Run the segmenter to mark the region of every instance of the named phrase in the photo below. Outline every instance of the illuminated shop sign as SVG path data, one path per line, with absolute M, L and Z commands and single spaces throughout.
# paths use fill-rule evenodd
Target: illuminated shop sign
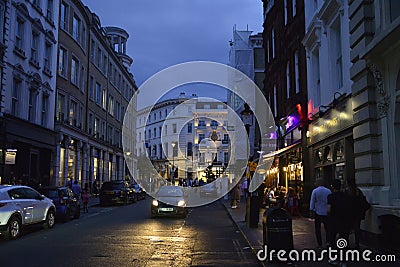
M 284 118 L 281 119 L 279 123 L 279 129 L 282 137 L 283 136 L 284 136 L 300 126 L 300 118 L 299 114 L 293 113 Z

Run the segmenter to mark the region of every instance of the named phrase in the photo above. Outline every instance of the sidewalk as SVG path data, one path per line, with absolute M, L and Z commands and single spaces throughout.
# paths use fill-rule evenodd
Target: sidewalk
M 221 199 L 221 202 L 245 239 L 255 255 L 263 248 L 263 238 L 262 219 L 265 209 L 261 209 L 258 228 L 249 228 L 245 221 L 246 204 L 243 201 L 239 202 L 236 209 L 232 209 L 228 200 Z M 314 225 L 314 221 L 310 219 L 296 216 L 292 218 L 293 240 L 295 250 L 300 251 L 307 249 L 316 249 L 317 244 L 315 234 Z M 326 261 L 312 262 L 301 262 L 291 263 L 290 266 L 332 266 Z M 369 262 L 349 262 L 346 266 L 376 266 L 377 263 Z M 396 255 L 396 262 L 382 264 L 385 266 L 399 266 L 399 255 Z M 282 266 L 282 263 L 278 264 L 274 264 L 270 262 L 259 262 L 263 266 Z M 349 240 L 349 247 L 354 248 L 354 234 L 351 234 Z M 386 254 L 383 252 L 371 249 L 374 255 L 379 254 Z M 362 250 L 367 248 L 366 246 L 360 245 Z M 324 240 L 325 233 L 321 232 Z

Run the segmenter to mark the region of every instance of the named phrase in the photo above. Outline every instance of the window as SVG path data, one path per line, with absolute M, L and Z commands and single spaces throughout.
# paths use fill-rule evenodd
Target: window
M 198 141 L 199 144 L 205 137 L 205 134 L 199 134 Z
M 61 94 L 58 94 L 57 97 L 57 112 L 56 117 L 58 121 L 64 121 L 64 117 L 65 107 L 64 109 L 65 101 L 65 96 Z
M 102 49 L 101 51 L 100 46 L 97 51 L 97 67 L 101 69 L 102 67 Z
M 53 10 L 54 12 L 53 8 L 54 10 L 53 4 L 54 6 L 54 0 L 47 0 L 47 5 L 46 18 L 50 20 L 53 20 Z
M 77 110 L 77 102 L 76 102 L 73 100 L 72 99 L 70 103 L 69 114 L 69 121 L 70 125 L 76 126 Z
M 173 157 L 177 157 L 178 155 L 178 143 L 176 142 L 172 142 L 173 152 Z
M 284 25 L 288 24 L 287 23 L 288 11 L 288 6 L 287 1 L 289 0 L 284 0 Z
M 187 145 L 187 156 L 193 156 L 193 146 L 192 142 L 188 142 Z
M 79 63 L 77 59 L 73 57 L 72 59 L 71 66 L 71 82 L 74 84 L 78 86 L 79 78 L 78 80 L 79 72 Z
M 81 38 L 80 40 L 81 31 L 80 26 L 81 28 L 81 20 L 75 15 L 74 14 L 72 25 L 72 36 L 76 41 L 80 43 Z
M 102 125 L 102 133 L 101 131 L 102 137 L 101 135 L 102 140 L 105 140 L 106 130 L 106 124 L 103 120 Z
M 155 127 L 153 130 L 153 136 L 154 138 L 157 137 L 157 131 Z
M 16 32 L 16 41 L 15 45 L 18 49 L 22 49 L 23 51 L 23 47 L 24 37 L 23 39 L 24 33 L 24 21 L 22 19 L 18 18 L 17 17 Z
M 120 108 L 121 110 L 120 104 L 117 100 L 116 102 L 115 111 L 116 118 L 119 122 L 121 118 L 121 112 Z
M 286 67 L 286 84 L 287 94 L 287 98 L 291 97 L 290 96 L 290 63 L 288 60 Z
M 28 120 L 35 123 L 36 122 L 36 118 L 35 114 L 36 110 L 37 94 L 37 91 L 33 90 L 29 90 L 29 95 L 28 112 Z
M 112 116 L 114 116 L 114 99 L 112 95 L 109 95 L 108 110 L 109 114 Z
M 19 101 L 21 90 L 22 82 L 20 79 L 16 78 L 13 79 L 12 97 L 12 101 L 11 114 L 15 116 L 18 116 L 19 114 L 19 110 L 20 104 L 19 106 Z
M 103 57 L 103 63 L 102 68 L 103 66 L 102 70 L 105 75 L 107 74 L 107 57 L 105 54 Z
M 83 66 L 82 65 L 80 71 L 80 75 L 79 78 L 80 76 L 79 82 L 80 80 L 80 88 L 82 92 L 84 92 L 85 78 L 85 70 Z
M 89 81 L 89 99 L 92 100 L 93 100 L 94 94 L 94 80 L 93 76 L 90 76 Z
M 192 133 L 192 123 L 188 123 L 188 133 Z
M 297 0 L 292 0 L 292 15 L 294 18 L 297 12 L 297 2 L 296 4 Z
M 46 41 L 45 43 L 44 60 L 43 65 L 44 63 L 44 69 L 49 72 L 51 72 L 52 53 L 52 46 L 50 42 Z
M 334 75 L 333 80 L 336 84 L 336 88 L 333 89 L 339 89 L 343 87 L 342 58 L 341 34 L 340 21 L 338 18 L 333 24 L 332 28 L 331 29 L 331 43 L 333 47 L 332 48 L 333 63 Z
M 212 120 L 211 123 L 211 128 L 216 129 L 218 126 L 218 122 L 214 120 Z
M 31 61 L 37 62 L 38 60 L 39 36 L 38 32 L 34 31 L 32 31 L 32 36 L 31 53 Z
M 68 25 L 69 9 L 68 5 L 63 2 L 61 3 L 60 14 L 60 28 L 66 31 L 68 31 Z
M 95 96 L 95 100 L 97 104 L 101 105 L 101 85 L 97 82 L 96 81 Z
M 205 121 L 203 120 L 199 120 L 198 122 L 198 126 L 206 126 Z
M 89 113 L 88 126 L 89 130 L 88 128 L 89 134 L 92 134 L 93 128 L 93 114 L 91 113 Z
M 90 48 L 90 58 L 93 63 L 95 60 L 95 42 L 92 38 Z
M 109 125 L 108 128 L 108 140 L 111 145 L 113 142 L 113 127 Z
M 173 129 L 173 133 L 177 133 L 177 124 L 175 123 L 173 124 L 172 125 Z
M 229 141 L 229 134 L 224 134 L 223 140 L 228 141 Z
M 272 29 L 271 36 L 271 44 L 272 48 L 271 46 L 272 54 L 272 58 L 276 57 L 275 56 L 275 38 L 274 29 Z
M 103 109 L 106 109 L 107 107 L 107 93 L 105 87 L 102 92 L 102 105 Z
M 59 51 L 58 66 L 58 71 L 59 75 L 61 75 L 65 77 L 67 76 L 67 52 L 65 48 L 60 47 Z
M 296 51 L 294 56 L 295 66 L 295 90 L 296 94 L 300 92 L 300 83 L 299 68 L 299 64 L 298 51 Z
M 47 122 L 48 108 L 48 99 L 49 99 L 48 95 L 43 95 L 42 98 L 42 102 L 41 119 L 41 125 L 45 127 L 47 126 Z
M 100 131 L 99 132 L 100 126 L 100 120 L 99 118 L 95 118 L 94 131 L 97 137 L 99 137 Z
M 229 153 L 228 152 L 224 152 L 224 163 L 228 163 L 229 161 Z

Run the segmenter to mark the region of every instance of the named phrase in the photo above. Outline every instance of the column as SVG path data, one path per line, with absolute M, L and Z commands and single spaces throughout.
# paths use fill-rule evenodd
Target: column
M 88 179 L 87 170 L 88 172 L 88 147 L 87 143 L 84 143 L 82 147 L 83 157 L 82 177 L 83 184 L 84 183 L 88 183 L 90 188 L 90 181 L 92 181 Z
M 116 178 L 116 173 L 118 169 L 117 170 L 116 161 L 116 155 L 112 154 L 112 171 L 111 176 L 112 174 L 112 179 L 115 180 Z
M 82 186 L 82 182 L 81 177 L 82 179 L 81 172 L 82 167 L 81 160 L 81 156 L 82 142 L 80 141 L 76 141 L 76 157 L 75 174 L 75 180 L 77 180 Z
M 64 178 L 64 185 L 68 184 L 67 183 L 68 177 L 68 169 L 69 151 L 69 145 L 71 141 L 71 138 L 69 137 L 65 137 L 64 142 L 64 146 L 65 150 L 64 151 L 64 174 L 63 172 Z
M 53 168 L 54 170 L 53 176 L 54 182 L 54 184 L 51 184 L 57 186 L 61 183 L 59 175 L 60 169 L 60 156 L 61 144 L 58 142 L 57 141 L 56 152 Z
M 101 150 L 99 150 L 98 159 L 98 179 L 101 185 L 104 180 L 103 173 L 104 164 L 103 157 L 103 151 Z
M 104 151 L 104 176 L 106 180 L 106 181 L 110 181 L 111 179 L 110 175 L 109 174 L 109 153 L 108 151 Z

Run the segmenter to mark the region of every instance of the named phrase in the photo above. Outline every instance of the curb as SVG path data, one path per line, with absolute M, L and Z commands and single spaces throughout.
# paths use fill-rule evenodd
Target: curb
M 254 255 L 257 256 L 257 251 L 253 247 L 245 234 L 234 219 L 229 211 L 227 206 L 221 201 L 220 201 L 222 206 L 225 208 L 226 212 L 235 225 L 237 229 L 238 229 L 248 245 Z M 258 260 L 258 258 L 257 257 L 258 262 L 259 262 L 260 266 L 266 267 L 265 263 L 261 261 Z

